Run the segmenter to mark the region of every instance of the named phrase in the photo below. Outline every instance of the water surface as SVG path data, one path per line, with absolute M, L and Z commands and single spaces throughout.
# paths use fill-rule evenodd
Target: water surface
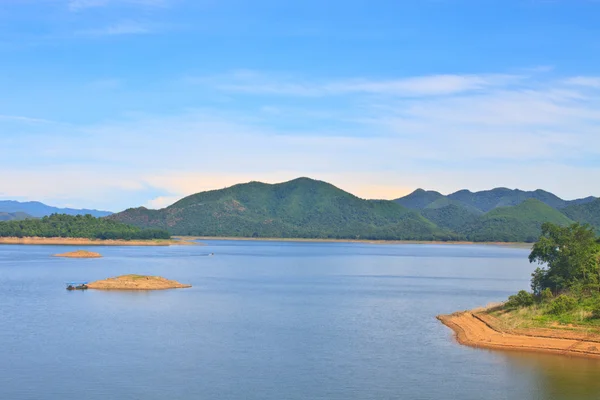
M 516 291 L 527 288 L 532 267 L 527 261 L 528 250 L 493 246 L 431 245 L 385 245 L 321 243 L 209 241 L 207 246 L 156 247 L 93 247 L 105 256 L 94 260 L 53 258 L 49 255 L 74 249 L 63 246 L 0 246 L 0 399 L 51 399 L 76 395 L 91 399 L 250 399 L 344 399 L 596 399 L 600 397 L 599 361 L 547 355 L 472 349 L 455 344 L 450 331 L 435 319 L 435 315 L 500 301 Z M 89 281 L 129 273 L 160 275 L 194 285 L 189 289 L 149 292 L 66 292 L 65 281 Z

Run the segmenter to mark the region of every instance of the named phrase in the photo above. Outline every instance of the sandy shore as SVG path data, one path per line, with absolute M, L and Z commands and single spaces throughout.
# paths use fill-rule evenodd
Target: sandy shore
M 299 238 L 260 238 L 238 237 L 220 237 L 198 236 L 175 236 L 175 238 L 188 241 L 195 240 L 218 240 L 241 241 L 267 241 L 290 242 L 304 242 L 327 243 L 354 243 L 377 244 L 428 244 L 451 245 L 492 245 L 523 248 L 530 249 L 533 245 L 529 243 L 513 242 L 480 242 L 458 241 L 420 241 L 398 240 L 371 240 L 349 239 L 321 239 Z
M 124 275 L 118 277 L 110 278 L 103 280 L 97 281 L 87 284 L 89 289 L 110 290 L 160 290 L 180 288 L 189 288 L 191 285 L 182 284 L 176 281 L 166 279 L 166 278 L 155 276 L 131 275 Z
M 153 240 L 108 240 L 77 238 L 52 238 L 30 237 L 23 238 L 11 237 L 0 237 L 0 244 L 36 245 L 90 245 L 113 246 L 159 246 L 182 245 L 196 245 L 200 243 L 181 240 L 165 240 L 161 239 Z
M 103 256 L 100 254 L 95 252 L 91 252 L 83 250 L 80 250 L 76 251 L 59 254 L 54 255 L 54 257 L 75 258 L 100 258 Z
M 600 358 L 600 334 L 581 329 L 520 329 L 508 330 L 502 329 L 500 322 L 490 315 L 484 312 L 476 312 L 467 311 L 446 315 L 441 315 L 437 317 L 442 323 L 454 331 L 458 342 L 467 346 L 493 349 L 542 352 L 585 357 Z

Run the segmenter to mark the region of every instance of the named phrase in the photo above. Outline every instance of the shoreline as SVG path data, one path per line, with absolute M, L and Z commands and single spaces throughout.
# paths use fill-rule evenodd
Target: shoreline
M 175 238 L 183 240 L 213 240 L 236 241 L 267 241 L 290 242 L 321 243 L 352 243 L 375 244 L 428 244 L 451 245 L 488 245 L 512 247 L 525 248 L 531 248 L 533 244 L 522 242 L 483 242 L 461 241 L 431 241 L 409 240 L 379 240 L 357 239 L 336 239 L 314 238 L 263 238 L 241 237 L 225 237 L 197 236 L 172 236 Z
M 58 237 L 54 238 L 30 237 L 19 238 L 15 237 L 0 237 L 0 245 L 4 244 L 9 245 L 47 245 L 100 246 L 160 246 L 183 245 L 202 245 L 199 243 L 174 239 L 169 240 L 165 239 L 144 240 L 100 239 L 74 238 L 62 238 Z
M 458 343 L 471 347 L 499 350 L 537 352 L 573 356 L 600 359 L 600 334 L 573 331 L 565 329 L 525 329 L 503 330 L 494 318 L 483 310 L 457 312 L 447 315 L 440 315 L 436 317 L 439 321 L 452 330 Z

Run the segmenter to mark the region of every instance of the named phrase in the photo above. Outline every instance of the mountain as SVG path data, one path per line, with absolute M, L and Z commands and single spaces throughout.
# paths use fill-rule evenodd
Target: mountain
M 541 226 L 544 222 L 548 222 L 565 226 L 574 222 L 559 211 L 537 199 L 527 199 L 518 205 L 514 206 L 499 207 L 481 216 L 475 221 L 464 226 L 459 230 L 468 240 L 477 241 L 530 242 L 536 241 L 539 236 L 541 231 Z
M 476 192 L 471 192 L 467 190 L 462 190 L 447 196 L 448 198 L 459 201 L 468 205 L 475 207 L 484 212 L 487 212 L 499 207 L 514 206 L 518 205 L 529 199 L 535 199 L 544 203 L 555 209 L 560 209 L 566 207 L 573 202 L 564 200 L 549 192 L 540 189 L 533 191 L 523 191 L 518 189 L 496 188 L 491 190 Z M 574 200 L 575 203 L 583 203 L 593 201 L 593 197 L 589 198 Z
M 9 212 L 0 212 L 0 221 L 11 221 L 16 220 L 14 221 L 19 221 L 31 218 L 33 218 L 31 215 L 21 212 L 7 213 Z
M 477 211 L 485 213 L 499 207 L 514 206 L 518 205 L 528 199 L 536 199 L 556 209 L 562 209 L 571 205 L 580 204 L 587 204 L 597 199 L 591 196 L 586 198 L 569 201 L 564 200 L 549 192 L 540 189 L 533 191 L 523 191 L 518 189 L 496 188 L 491 190 L 472 192 L 468 190 L 461 190 L 446 196 L 434 191 L 427 191 L 419 189 L 408 195 L 394 201 L 408 208 L 419 210 L 427 208 L 441 208 L 451 204 L 464 207 L 474 212 Z
M 445 196 L 438 192 L 434 191 L 427 191 L 423 189 L 418 189 L 406 196 L 395 200 L 395 202 L 407 208 L 419 210 L 424 209 L 428 205 L 436 201 L 436 200 L 445 198 Z
M 377 200 L 363 200 L 328 183 L 307 178 L 301 178 L 278 184 L 268 184 L 257 182 L 236 185 L 225 189 L 204 192 L 189 196 L 162 210 L 149 210 L 143 207 L 124 211 L 108 218 L 141 227 L 163 228 L 176 235 L 251 237 L 312 238 L 412 239 L 418 240 L 435 239 L 451 239 L 457 236 L 441 229 L 418 213 L 391 201 Z
M 53 214 L 82 215 L 89 214 L 95 217 L 104 217 L 112 214 L 112 212 L 86 209 L 82 209 L 60 208 L 49 206 L 39 202 L 22 202 L 7 200 L 3 201 L 0 201 L 0 212 L 12 213 L 19 212 L 27 213 L 31 216 L 40 218 L 41 217 Z
M 600 199 L 595 199 L 594 201 L 582 204 L 574 204 L 567 207 L 562 210 L 562 211 L 566 216 L 575 221 L 585 224 L 589 224 L 595 227 L 600 234 Z
M 465 207 L 454 204 L 450 204 L 444 207 L 430 207 L 421 210 L 421 214 L 426 218 L 434 223 L 439 227 L 445 229 L 458 232 L 465 226 L 475 223 L 482 213 L 480 212 L 474 212 Z

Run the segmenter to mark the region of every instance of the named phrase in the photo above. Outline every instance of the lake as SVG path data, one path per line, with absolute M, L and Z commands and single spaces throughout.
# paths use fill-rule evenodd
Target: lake
M 365 399 L 598 399 L 600 395 L 600 361 L 531 353 L 491 351 L 458 346 L 450 330 L 434 319 L 437 314 L 467 309 L 506 299 L 510 294 L 529 287 L 529 277 L 535 266 L 528 263 L 526 249 L 478 245 L 375 245 L 367 244 L 228 241 L 206 241 L 207 246 L 153 247 L 77 247 L 102 253 L 103 259 L 54 259 L 50 255 L 75 249 L 63 246 L 0 246 L 0 399 L 54 399 L 73 396 L 89 399 L 239 399 L 250 400 L 317 399 L 342 400 Z M 189 289 L 148 292 L 65 291 L 65 282 L 95 280 L 130 273 L 159 275 L 194 285 Z

